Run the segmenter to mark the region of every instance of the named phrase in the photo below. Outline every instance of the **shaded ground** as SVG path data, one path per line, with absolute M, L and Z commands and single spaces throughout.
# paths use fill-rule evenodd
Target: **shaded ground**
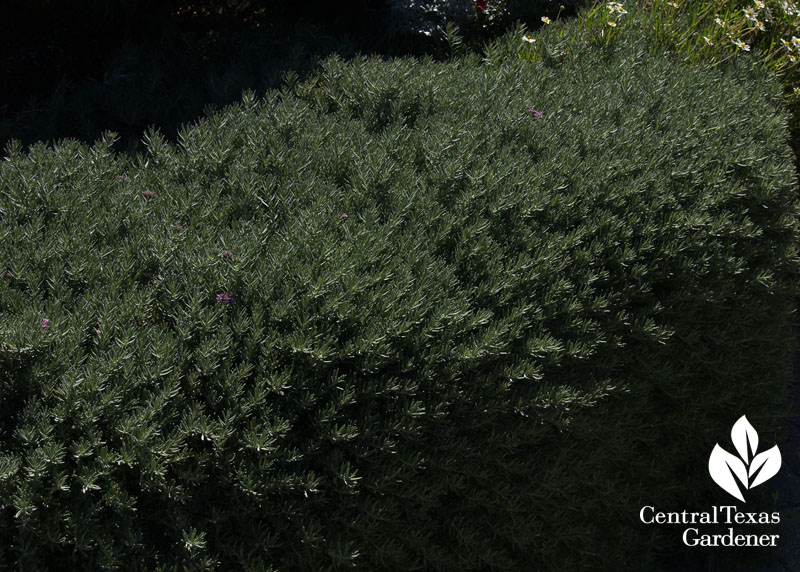
M 356 0 L 313 6 L 314 2 L 307 3 L 308 17 L 286 2 L 279 2 L 267 13 L 262 2 L 242 0 L 219 12 L 207 9 L 211 0 L 172 1 L 163 3 L 171 9 L 157 15 L 81 15 L 56 2 L 52 11 L 44 12 L 20 8 L 6 12 L 0 22 L 0 153 L 11 139 L 20 140 L 26 146 L 35 142 L 74 138 L 91 143 L 109 129 L 121 135 L 120 151 L 136 151 L 144 130 L 155 124 L 170 140 L 181 125 L 196 120 L 212 108 L 219 108 L 240 100 L 242 92 L 249 89 L 260 95 L 279 86 L 286 73 L 304 74 L 320 59 L 334 52 L 348 58 L 358 51 L 367 52 L 377 43 L 375 21 L 380 16 L 379 1 L 372 10 L 355 10 Z
M 372 2 L 373 10 L 364 10 L 357 0 L 345 0 L 335 3 L 310 0 L 303 3 L 304 11 L 288 1 L 270 2 L 269 11 L 261 0 L 133 0 L 101 9 L 102 3 L 80 0 L 72 2 L 35 0 L 30 2 L 16 2 L 4 7 L 0 28 L 0 106 L 6 114 L 13 114 L 25 108 L 31 97 L 46 98 L 54 92 L 61 81 L 80 82 L 86 79 L 102 79 L 115 54 L 126 44 L 155 48 L 161 51 L 165 59 L 191 56 L 202 61 L 221 60 L 229 49 L 228 38 L 244 31 L 262 31 L 278 40 L 287 35 L 282 32 L 300 22 L 325 26 L 327 33 L 347 34 L 364 42 L 375 42 L 368 32 L 375 29 L 375 18 L 381 15 L 381 2 Z

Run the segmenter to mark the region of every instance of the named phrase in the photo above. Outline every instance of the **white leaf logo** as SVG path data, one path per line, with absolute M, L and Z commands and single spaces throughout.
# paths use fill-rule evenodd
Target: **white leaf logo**
M 781 465 L 782 460 L 780 452 L 776 444 L 774 447 L 756 456 L 753 460 L 750 467 L 749 476 L 751 478 L 756 475 L 755 479 L 750 485 L 750 489 L 766 481 L 775 475 L 778 471 Z
M 750 450 L 754 455 L 758 445 L 758 436 L 756 431 L 748 421 L 744 415 L 734 425 L 731 432 L 731 437 L 734 445 L 740 456 L 744 461 L 748 465 L 750 457 L 748 451 L 748 444 L 752 446 Z
M 782 459 L 777 445 L 766 451 L 756 455 L 758 444 L 758 433 L 743 415 L 734 425 L 731 432 L 731 437 L 739 457 L 732 455 L 716 444 L 709 458 L 709 472 L 713 480 L 724 490 L 741 501 L 745 502 L 737 481 L 746 489 L 750 489 L 768 480 L 777 473 L 781 465 Z
M 712 478 L 722 489 L 743 502 L 745 502 L 734 477 L 734 475 L 738 476 L 741 483 L 747 488 L 747 469 L 740 459 L 724 450 L 717 444 L 713 450 L 709 460 L 709 471 Z

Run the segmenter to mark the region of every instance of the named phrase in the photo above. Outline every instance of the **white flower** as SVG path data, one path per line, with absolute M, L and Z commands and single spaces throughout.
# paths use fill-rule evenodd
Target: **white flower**
M 622 15 L 628 13 L 624 8 L 622 3 L 613 1 L 609 1 L 607 4 L 607 8 L 609 12 L 616 13 Z
M 616 27 L 617 26 L 616 22 L 612 21 L 610 21 L 609 20 L 608 25 L 612 27 Z
M 526 35 L 522 37 L 523 42 L 531 43 L 531 44 L 536 42 L 536 39 L 531 37 L 530 35 Z
M 756 23 L 756 27 L 761 31 L 765 31 L 765 27 L 763 23 L 761 21 L 757 21 Z
M 672 7 L 677 9 L 679 7 L 677 3 L 673 1 L 668 1 L 667 4 Z
M 791 41 L 792 43 L 795 47 L 800 46 L 800 38 L 793 36 Z
M 753 21 L 757 20 L 757 17 L 753 8 L 750 8 L 742 10 L 745 14 L 746 18 L 749 20 L 753 20 Z
M 708 45 L 712 46 L 714 45 L 712 41 L 712 40 L 705 36 L 703 36 L 703 38 L 706 42 Z
M 545 16 L 543 17 L 541 17 L 541 21 L 545 23 L 546 24 L 550 24 L 551 22 L 550 18 L 549 18 Z
M 794 87 L 793 91 L 794 93 L 794 95 L 800 95 L 800 87 Z
M 734 40 L 733 42 L 736 46 L 745 51 L 750 51 L 750 46 L 744 43 L 743 41 L 739 40 Z
M 800 12 L 796 7 L 792 1 L 793 0 L 786 0 L 781 2 L 781 7 L 785 13 L 789 16 L 798 15 Z
M 761 0 L 754 0 L 754 4 L 757 10 L 758 9 L 759 10 L 764 8 L 765 5 L 764 4 Z
M 720 26 L 724 28 L 726 24 L 719 18 L 717 18 L 719 17 L 715 18 L 715 22 Z

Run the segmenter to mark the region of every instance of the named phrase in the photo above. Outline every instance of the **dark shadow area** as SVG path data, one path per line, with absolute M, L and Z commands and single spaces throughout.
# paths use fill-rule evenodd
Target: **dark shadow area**
M 108 129 L 121 134 L 119 150 L 137 150 L 143 130 L 154 124 L 170 139 L 182 124 L 193 121 L 210 110 L 238 101 L 243 91 L 252 90 L 258 95 L 280 86 L 286 73 L 301 77 L 321 59 L 335 52 L 344 57 L 380 51 L 381 29 L 374 24 L 385 18 L 381 3 L 345 2 L 305 3 L 306 13 L 287 2 L 270 2 L 269 10 L 257 2 L 201 0 L 194 2 L 161 2 L 147 13 L 118 10 L 111 12 L 76 13 L 64 2 L 48 3 L 48 9 L 14 5 L 0 27 L 0 149 L 16 138 L 26 146 L 36 142 L 75 138 L 91 143 Z

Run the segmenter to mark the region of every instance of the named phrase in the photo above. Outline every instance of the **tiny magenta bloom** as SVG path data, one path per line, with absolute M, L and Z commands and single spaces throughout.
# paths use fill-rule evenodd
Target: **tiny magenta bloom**
M 150 190 L 146 190 L 141 193 L 145 198 L 146 198 L 150 199 L 155 197 L 155 192 Z
M 342 213 L 340 216 L 340 218 L 345 219 L 349 218 L 347 213 Z
M 536 118 L 541 118 L 543 117 L 543 113 L 539 111 L 535 110 L 536 109 L 532 107 L 527 110 Z
M 234 299 L 237 293 L 233 292 L 228 292 L 226 293 L 221 293 L 216 295 L 217 302 L 223 302 L 230 303 L 234 302 Z
M 41 326 L 43 328 L 47 328 L 49 325 L 49 321 L 51 321 L 47 318 L 43 318 L 45 319 L 42 319 Z
M 488 1 L 486 0 L 476 0 L 476 11 L 480 14 L 484 13 L 488 8 Z

